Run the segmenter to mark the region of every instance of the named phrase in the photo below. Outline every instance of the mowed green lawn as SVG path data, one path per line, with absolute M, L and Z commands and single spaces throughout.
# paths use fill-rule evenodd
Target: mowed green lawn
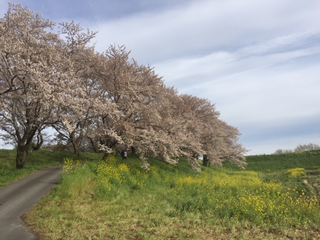
M 175 167 L 154 159 L 150 159 L 150 170 L 146 171 L 140 167 L 141 162 L 136 156 L 130 156 L 124 161 L 118 156 L 113 156 L 105 161 L 100 161 L 101 155 L 86 153 L 77 158 L 71 154 L 57 153 L 55 161 L 59 162 L 64 159 L 64 173 L 60 183 L 38 204 L 24 215 L 24 219 L 35 232 L 39 233 L 40 239 L 286 239 L 290 238 L 303 239 L 320 239 L 320 222 L 319 189 L 320 152 L 281 155 L 255 156 L 248 157 L 248 166 L 244 171 L 227 163 L 224 167 L 203 168 L 201 173 L 194 172 L 183 159 Z M 28 156 L 44 154 L 48 157 L 39 158 L 49 160 L 48 154 L 56 154 L 41 151 Z M 15 172 L 20 171 L 4 167 L 1 172 Z M 3 156 L 0 160 L 0 166 L 6 166 Z

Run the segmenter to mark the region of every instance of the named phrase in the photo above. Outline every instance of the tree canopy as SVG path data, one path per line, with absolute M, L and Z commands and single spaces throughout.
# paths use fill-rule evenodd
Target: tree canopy
M 165 86 L 163 79 L 157 75 L 151 66 L 138 64 L 131 56 L 124 46 L 112 45 L 102 53 L 96 52 L 90 41 L 95 38 L 96 33 L 82 28 L 74 22 L 57 24 L 19 4 L 9 4 L 8 10 L 0 21 L 0 127 L 3 132 L 2 139 L 17 146 L 16 168 L 23 168 L 27 152 L 36 138 L 41 139 L 43 130 L 49 127 L 54 128 L 61 138 L 71 143 L 76 154 L 85 140 L 89 140 L 95 149 L 110 153 L 115 151 L 118 144 L 131 147 L 142 160 L 143 166 L 147 168 L 146 157 L 155 157 L 172 164 L 178 163 L 180 157 L 185 157 L 194 169 L 199 169 L 199 158 L 203 157 L 203 165 L 220 164 L 226 160 L 243 167 L 246 163 L 243 155 L 246 151 L 238 141 L 239 131 L 221 120 L 215 106 L 207 100 L 190 95 L 180 94 L 173 88 Z M 58 25 L 58 31 L 52 30 Z

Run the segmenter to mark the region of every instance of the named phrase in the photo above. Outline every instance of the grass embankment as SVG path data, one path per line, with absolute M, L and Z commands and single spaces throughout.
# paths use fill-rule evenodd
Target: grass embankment
M 259 173 L 259 177 L 265 182 L 275 182 L 280 184 L 285 187 L 289 188 L 293 186 L 301 191 L 303 190 L 318 196 L 320 200 L 320 151 L 300 152 L 284 154 L 267 155 L 247 156 L 247 164 L 246 170 L 254 171 Z M 237 166 L 227 163 L 223 166 L 229 169 L 239 171 L 241 170 Z
M 26 164 L 24 169 L 17 170 L 15 161 L 16 161 L 16 150 L 0 150 L 0 188 L 29 174 L 35 171 L 49 166 L 56 165 L 62 165 L 64 157 L 69 155 L 64 155 L 66 153 L 37 151 L 35 151 L 31 154 L 27 156 Z
M 26 219 L 35 231 L 40 233 L 44 239 L 285 239 L 289 238 L 316 239 L 320 238 L 320 215 L 319 202 L 308 184 L 300 184 L 307 175 L 304 163 L 291 161 L 284 164 L 279 163 L 279 167 L 273 167 L 277 162 L 270 161 L 268 165 L 255 164 L 256 159 L 248 159 L 248 166 L 246 171 L 224 168 L 203 168 L 202 173 L 195 173 L 183 160 L 175 167 L 156 160 L 150 160 L 151 168 L 148 172 L 140 168 L 140 161 L 133 157 L 123 160 L 112 157 L 105 161 L 75 161 L 71 159 L 66 159 L 61 183 L 46 196 L 44 200 L 27 213 Z M 312 158 L 312 163 L 308 163 L 313 170 L 320 167 L 319 153 L 316 158 Z M 255 166 L 259 166 L 260 170 L 249 170 Z M 271 174 L 276 174 L 275 182 L 271 179 Z
M 247 163 L 246 170 L 261 172 L 275 172 L 292 168 L 300 167 L 311 170 L 315 169 L 319 169 L 320 165 L 319 160 L 320 162 L 320 150 L 316 151 L 291 153 L 285 154 L 261 155 L 247 156 L 246 159 Z M 231 169 L 238 170 L 240 169 L 236 166 L 227 163 L 224 165 Z
M 17 170 L 15 161 L 16 161 L 16 150 L 8 150 L 0 149 L 0 188 L 25 176 L 40 169 L 51 166 L 56 165 L 62 165 L 65 158 L 69 158 L 76 157 L 79 159 L 91 159 L 92 155 L 87 153 L 82 153 L 78 156 L 70 152 L 56 151 L 55 152 L 49 151 L 44 151 L 40 150 L 38 151 L 34 151 L 27 156 L 25 168 Z M 97 158 L 97 156 L 94 157 Z

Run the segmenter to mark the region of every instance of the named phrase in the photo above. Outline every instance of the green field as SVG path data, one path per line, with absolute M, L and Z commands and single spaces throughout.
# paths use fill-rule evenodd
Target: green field
M 266 182 L 271 181 L 280 183 L 284 186 L 288 186 L 289 187 L 293 185 L 298 188 L 302 190 L 303 189 L 306 191 L 318 196 L 318 199 L 320 199 L 320 150 L 315 151 L 305 152 L 300 152 L 284 154 L 267 155 L 247 156 L 247 164 L 246 170 L 254 171 L 258 172 L 260 177 Z M 297 179 L 290 177 L 289 171 L 296 168 L 303 168 L 305 173 L 305 174 Z M 224 167 L 229 169 L 242 171 L 236 166 L 226 163 Z
M 16 156 L 16 151 L 12 150 L 8 150 L 0 149 L 0 188 L 6 185 L 11 182 L 15 181 L 35 171 L 49 166 L 56 165 L 63 165 L 63 158 L 69 158 L 76 157 L 79 159 L 90 159 L 88 160 L 97 159 L 98 155 L 93 155 L 89 153 L 82 153 L 78 156 L 70 152 L 58 151 L 53 152 L 51 151 L 35 151 L 28 155 L 26 162 L 26 167 L 17 171 L 16 166 L 15 160 Z
M 320 151 L 296 154 L 249 156 L 247 168 L 243 170 L 227 163 L 222 167 L 203 168 L 201 173 L 194 172 L 183 159 L 175 167 L 154 159 L 149 160 L 151 166 L 149 171 L 141 169 L 139 159 L 133 156 L 123 161 L 119 156 L 112 156 L 106 161 L 100 161 L 102 155 L 90 154 L 83 154 L 79 158 L 65 153 L 59 153 L 52 164 L 64 160 L 64 173 L 60 183 L 38 204 L 24 216 L 31 228 L 43 239 L 289 239 L 320 239 L 320 207 L 319 203 L 320 163 Z M 2 155 L 7 154 L 12 158 L 11 151 L 1 152 L 0 166 L 4 166 L 1 171 L 10 173 L 20 171 L 9 168 Z M 44 154 L 42 159 L 49 159 L 57 153 L 42 152 L 37 155 Z

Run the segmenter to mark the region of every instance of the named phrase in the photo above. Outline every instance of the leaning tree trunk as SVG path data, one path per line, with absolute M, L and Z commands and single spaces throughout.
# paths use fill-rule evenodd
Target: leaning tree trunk
M 103 160 L 107 160 L 107 159 L 110 155 L 115 154 L 117 150 L 116 149 L 117 142 L 113 140 L 106 140 L 100 139 L 100 144 L 106 146 L 111 149 L 112 149 L 112 152 L 107 152 L 105 151 L 103 156 L 102 159 Z
M 37 139 L 37 143 L 36 144 L 32 144 L 32 149 L 35 150 L 35 151 L 40 149 L 43 143 L 44 142 L 43 137 L 41 133 L 41 131 L 38 131 Z
M 203 155 L 203 166 L 209 167 L 210 165 L 210 164 L 209 160 L 208 155 Z
M 99 150 L 97 146 L 97 145 L 92 138 L 88 137 L 90 141 L 92 146 L 95 153 L 97 153 Z
M 82 138 L 82 134 L 79 135 L 81 136 L 76 137 L 75 134 L 75 132 L 72 132 L 70 136 L 70 140 L 73 147 L 73 150 L 76 155 L 79 155 L 80 153 L 80 146 Z

